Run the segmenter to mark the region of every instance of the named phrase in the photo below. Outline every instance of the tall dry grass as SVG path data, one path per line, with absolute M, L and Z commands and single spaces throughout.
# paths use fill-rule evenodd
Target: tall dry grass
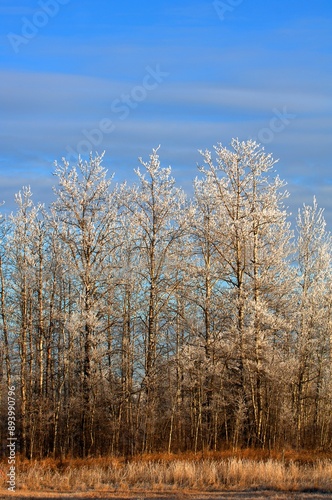
M 230 490 L 256 488 L 293 491 L 310 489 L 332 491 L 332 460 L 326 459 L 310 463 L 296 463 L 290 460 L 262 459 L 258 460 L 231 457 L 222 459 L 202 459 L 198 460 L 182 459 L 137 459 L 126 463 L 119 459 L 70 460 L 65 462 L 57 462 L 50 460 L 31 462 L 22 461 L 17 464 L 17 489 L 33 491 L 80 492 L 94 490 L 115 492 L 120 491 L 175 491 L 188 489 L 206 491 Z M 6 489 L 5 477 L 1 475 L 1 488 Z M 5 462 L 0 466 L 5 472 Z

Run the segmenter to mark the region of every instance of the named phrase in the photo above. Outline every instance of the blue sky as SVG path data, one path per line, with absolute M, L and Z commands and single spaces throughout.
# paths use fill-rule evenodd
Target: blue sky
M 13 195 L 24 185 L 30 184 L 36 201 L 48 203 L 52 199 L 53 162 L 65 156 L 73 163 L 78 153 L 106 150 L 104 164 L 118 181 L 134 179 L 133 169 L 138 166 L 138 157 L 148 158 L 152 148 L 161 145 L 160 154 L 162 165 L 171 165 L 178 184 L 190 193 L 192 180 L 197 174 L 197 165 L 201 160 L 198 149 L 210 149 L 219 142 L 227 145 L 233 136 L 243 140 L 254 138 L 279 160 L 278 172 L 287 182 L 291 197 L 288 204 L 292 212 L 316 195 L 319 205 L 325 207 L 329 228 L 332 229 L 332 163 L 331 159 L 332 119 L 332 2 L 328 0 L 307 1 L 263 0 L 176 1 L 48 0 L 1 0 L 1 76 L 0 80 L 1 106 L 0 200 L 5 200 L 7 210 L 13 209 Z

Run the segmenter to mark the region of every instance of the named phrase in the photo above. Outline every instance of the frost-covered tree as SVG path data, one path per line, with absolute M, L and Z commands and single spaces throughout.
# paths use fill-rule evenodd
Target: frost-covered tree
M 0 304 L 1 310 L 0 314 L 1 322 L 1 331 L 2 335 L 0 343 L 0 353 L 1 373 L 0 378 L 2 384 L 5 378 L 8 387 L 11 386 L 12 372 L 12 368 L 10 360 L 10 355 L 11 349 L 9 343 L 9 330 L 8 326 L 9 316 L 9 311 L 7 299 L 8 295 L 8 285 L 6 273 L 6 270 L 8 262 L 8 249 L 6 244 L 8 235 L 10 228 L 7 220 L 3 218 L 0 213 Z
M 142 285 L 142 300 L 140 317 L 145 348 L 144 385 L 146 392 L 146 441 L 144 446 L 147 451 L 152 445 L 151 438 L 155 423 L 155 411 L 157 387 L 158 367 L 165 345 L 167 334 L 171 326 L 168 321 L 167 309 L 179 282 L 178 272 L 174 264 L 176 260 L 174 253 L 178 248 L 178 242 L 185 230 L 186 220 L 184 216 L 185 200 L 183 191 L 175 186 L 175 181 L 171 176 L 171 168 L 161 168 L 157 149 L 151 153 L 149 162 L 140 161 L 144 172 L 137 168 L 136 173 L 139 179 L 139 186 L 133 189 L 131 200 L 128 206 L 135 224 L 138 228 L 138 238 L 137 243 L 140 254 L 140 267 L 137 271 Z
M 92 382 L 100 370 L 99 364 L 102 356 L 101 349 L 105 344 L 105 337 L 108 333 L 109 315 L 109 290 L 112 285 L 112 255 L 120 243 L 117 237 L 117 220 L 116 197 L 110 189 L 111 180 L 107 179 L 107 172 L 101 164 L 104 155 L 92 157 L 87 161 L 79 160 L 77 166 L 72 167 L 64 160 L 62 165 L 56 164 L 55 174 L 58 179 L 58 187 L 54 189 L 57 198 L 52 207 L 53 225 L 69 256 L 65 271 L 70 276 L 71 292 L 71 313 L 68 318 L 68 329 L 78 348 L 77 354 L 82 387 L 81 419 L 81 447 L 83 456 L 90 453 L 94 443 L 93 429 L 94 407 L 98 384 Z
M 232 340 L 237 363 L 238 377 L 234 374 L 234 380 L 238 380 L 238 407 L 243 419 L 243 437 L 257 444 L 266 440 L 267 423 L 263 417 L 268 414 L 269 402 L 266 397 L 265 385 L 270 375 L 269 362 L 273 354 L 273 346 L 287 331 L 287 305 L 291 290 L 291 272 L 289 262 L 292 235 L 283 202 L 287 194 L 283 191 L 284 183 L 277 176 L 271 176 L 276 161 L 253 141 L 241 142 L 234 138 L 229 149 L 220 145 L 215 148 L 216 158 L 215 163 L 209 151 L 202 152 L 205 166 L 200 169 L 213 201 L 213 213 L 209 222 L 212 234 L 211 239 L 214 250 L 218 255 L 223 300 L 222 304 L 229 318 L 228 334 Z M 226 335 L 224 329 L 219 335 Z
M 295 328 L 295 350 L 296 356 L 293 367 L 294 372 L 293 399 L 297 441 L 297 446 L 306 445 L 317 445 L 322 446 L 326 443 L 327 435 L 322 429 L 329 429 L 325 419 L 327 412 L 332 411 L 324 396 L 331 382 L 331 335 L 332 305 L 331 298 L 332 276 L 332 242 L 331 235 L 326 230 L 326 224 L 323 213 L 323 209 L 319 208 L 315 198 L 312 205 L 304 205 L 298 214 L 297 223 L 298 237 L 297 241 L 298 259 L 298 285 L 297 322 Z
M 30 458 L 111 454 L 128 455 L 150 451 L 209 450 L 247 446 L 269 448 L 291 446 L 330 449 L 332 436 L 331 415 L 332 306 L 331 237 L 316 201 L 300 210 L 297 223 L 297 238 L 293 238 L 285 204 L 288 194 L 274 169 L 276 162 L 256 142 L 233 140 L 229 147 L 216 146 L 213 153 L 205 150 L 199 176 L 194 183 L 194 195 L 189 203 L 171 176 L 171 168 L 161 168 L 158 148 L 137 168 L 138 185 L 113 187 L 102 164 L 103 156 L 96 155 L 71 167 L 66 161 L 56 165 L 56 198 L 49 210 L 33 203 L 30 188 L 25 188 L 16 196 L 17 210 L 0 223 L 0 386 L 1 437 L 7 436 L 5 399 L 6 384 L 16 384 L 19 415 L 17 426 L 21 452 Z
M 44 284 L 42 274 L 44 251 L 43 245 L 45 234 L 41 214 L 41 206 L 33 203 L 30 187 L 24 187 L 15 197 L 17 208 L 16 213 L 10 215 L 6 246 L 7 273 L 2 268 L 3 301 L 3 325 L 6 331 L 15 333 L 7 340 L 13 347 L 12 360 L 13 366 L 11 371 L 19 381 L 19 394 L 20 400 L 22 447 L 24 453 L 31 457 L 35 454 L 36 433 L 28 433 L 28 429 L 39 427 L 40 420 L 34 407 L 37 398 L 42 398 L 44 379 L 44 356 L 43 345 L 44 341 L 43 322 L 44 317 L 43 296 Z M 4 309 L 6 303 L 7 313 L 5 320 Z M 40 401 L 40 408 L 44 407 Z

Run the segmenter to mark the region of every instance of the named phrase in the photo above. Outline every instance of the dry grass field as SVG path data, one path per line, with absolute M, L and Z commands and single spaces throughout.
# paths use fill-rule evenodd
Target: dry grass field
M 56 500 L 88 500 L 95 499 L 104 500 L 108 499 L 113 500 L 265 500 L 269 499 L 276 500 L 328 500 L 332 497 L 327 493 L 282 492 L 276 492 L 269 490 L 256 492 L 247 491 L 210 493 L 206 494 L 196 492 L 192 493 L 186 492 L 181 492 L 177 494 L 170 493 L 154 495 L 150 493 L 146 494 L 139 493 L 135 494 L 117 496 L 119 495 L 101 493 L 71 494 L 58 494 L 50 493 L 44 494 L 38 493 L 23 493 L 7 495 L 0 495 L 0 500 L 6 500 L 11 497 L 17 500 Z
M 178 498 L 193 497 L 207 500 L 229 498 L 250 499 L 271 498 L 279 499 L 288 498 L 332 498 L 332 461 L 330 456 L 322 455 L 313 457 L 310 453 L 297 454 L 293 452 L 271 454 L 252 450 L 243 450 L 237 453 L 212 453 L 204 455 L 150 455 L 134 458 L 129 461 L 115 457 L 103 458 L 54 460 L 48 459 L 37 461 L 17 460 L 16 493 L 6 491 L 6 461 L 1 462 L 0 498 L 7 496 L 18 498 L 72 498 L 129 498 L 140 500 L 151 498 Z

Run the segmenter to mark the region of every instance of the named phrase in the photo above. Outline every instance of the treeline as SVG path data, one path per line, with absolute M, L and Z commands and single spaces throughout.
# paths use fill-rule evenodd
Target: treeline
M 189 201 L 171 176 L 171 168 L 161 168 L 157 149 L 137 172 L 138 184 L 115 186 L 102 165 L 102 155 L 73 167 L 65 162 L 56 166 L 55 201 L 48 210 L 33 203 L 29 187 L 16 195 L 17 211 L 2 219 L 0 251 L 0 330 L 1 438 L 5 455 L 7 435 L 7 390 L 14 385 L 17 393 L 16 427 L 20 452 L 29 457 L 116 454 L 126 455 L 154 451 L 215 450 L 238 447 L 331 449 L 332 430 L 331 414 L 332 308 L 332 247 L 321 209 L 314 203 L 299 210 L 295 232 L 291 229 L 284 203 L 288 195 L 274 170 L 275 160 L 254 142 L 233 140 L 229 149 L 219 145 L 213 153 L 202 152 L 202 166 Z

